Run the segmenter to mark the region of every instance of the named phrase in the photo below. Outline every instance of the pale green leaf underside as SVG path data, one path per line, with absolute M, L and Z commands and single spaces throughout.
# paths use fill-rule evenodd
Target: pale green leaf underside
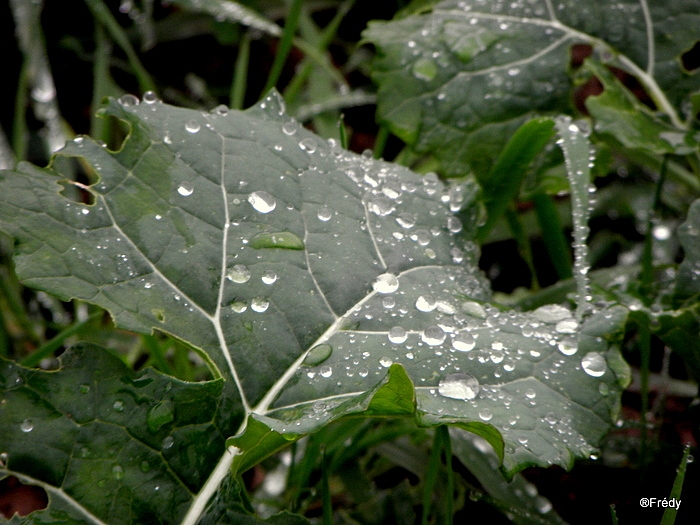
M 700 77 L 684 72 L 678 58 L 700 38 L 700 6 L 696 0 L 627 0 L 619 2 L 598 1 L 548 0 L 496 2 L 446 0 L 438 3 L 428 12 L 388 22 L 373 22 L 363 36 L 378 47 L 378 56 L 373 65 L 373 78 L 379 84 L 378 107 L 380 118 L 389 124 L 393 132 L 421 152 L 431 152 L 439 158 L 448 174 L 466 173 L 471 169 L 481 174 L 488 172 L 494 146 L 497 151 L 529 114 L 545 112 L 570 112 L 571 86 L 569 75 L 570 49 L 575 44 L 590 44 L 615 65 L 644 78 L 644 82 L 657 91 L 650 94 L 657 103 L 669 102 L 661 111 L 675 113 L 683 97 L 698 88 Z
M 18 239 L 17 270 L 26 283 L 64 297 L 77 297 L 107 307 L 120 327 L 146 332 L 155 328 L 174 335 L 210 356 L 225 381 L 226 428 L 236 428 L 249 412 L 281 434 L 299 435 L 316 430 L 333 419 L 368 408 L 373 415 L 404 413 L 413 396 L 400 394 L 401 411 L 387 409 L 387 390 L 375 390 L 393 363 L 402 365 L 416 388 L 417 420 L 427 425 L 446 423 L 492 425 L 505 437 L 505 466 L 510 472 L 528 464 L 570 464 L 573 456 L 588 455 L 615 417 L 627 373 L 611 340 L 624 324 L 624 309 L 600 312 L 579 326 L 565 308 L 524 314 L 500 313 L 486 302 L 490 292 L 476 265 L 477 248 L 451 232 L 473 233 L 475 224 L 458 224 L 450 211 L 472 204 L 457 187 L 447 188 L 435 178 L 423 178 L 404 168 L 347 152 L 305 130 L 286 115 L 275 93 L 246 113 L 220 109 L 205 113 L 127 98 L 109 102 L 106 112 L 130 123 L 132 132 L 120 152 L 111 152 L 84 136 L 68 144 L 61 154 L 85 158 L 100 178 L 88 189 L 95 199 L 94 206 L 73 202 L 60 194 L 59 175 L 25 164 L 0 174 L 0 227 Z M 464 377 L 480 385 L 465 392 Z M 594 375 L 582 370 L 593 360 Z M 396 392 L 406 392 L 404 380 Z

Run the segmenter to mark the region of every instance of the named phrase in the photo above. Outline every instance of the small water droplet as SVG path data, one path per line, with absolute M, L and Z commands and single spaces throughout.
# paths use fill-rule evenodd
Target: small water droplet
M 331 377 L 333 372 L 332 367 L 327 365 L 322 367 L 321 367 L 319 372 L 322 377 L 327 378 Z
M 412 214 L 408 213 L 401 213 L 396 217 L 396 221 L 402 228 L 407 229 L 411 228 L 416 225 L 416 220 Z
M 248 197 L 248 201 L 253 207 L 257 211 L 264 214 L 271 212 L 276 208 L 276 199 L 270 194 L 263 190 L 251 192 Z
M 333 213 L 331 209 L 327 206 L 324 206 L 318 210 L 317 215 L 318 219 L 324 222 L 325 222 L 331 219 Z
M 573 319 L 568 319 L 560 321 L 556 324 L 555 330 L 559 333 L 568 334 L 575 333 L 578 326 L 578 323 Z
M 180 195 L 185 196 L 191 196 L 194 190 L 193 186 L 190 182 L 184 181 L 179 185 L 178 190 L 177 190 Z
M 145 473 L 149 472 L 151 468 L 149 462 L 144 460 L 140 463 L 139 467 L 142 472 Z
M 79 392 L 82 394 L 85 394 L 89 393 L 90 389 L 90 385 L 86 384 L 81 384 L 79 388 Z
M 606 368 L 606 362 L 604 357 L 599 352 L 589 352 L 581 359 L 581 365 L 585 373 L 592 377 L 600 377 L 604 375 Z
M 296 121 L 288 121 L 290 122 L 285 122 L 282 126 L 282 130 L 286 135 L 290 136 L 294 135 L 297 131 L 298 127 L 298 125 Z
M 119 465 L 115 465 L 112 469 L 112 473 L 115 479 L 119 480 L 123 479 L 124 475 L 124 468 Z
M 193 134 L 197 133 L 201 128 L 200 123 L 193 119 L 186 121 L 185 127 L 186 131 Z
M 525 397 L 529 399 L 533 399 L 536 397 L 536 393 L 534 389 L 527 389 L 525 392 Z
M 446 334 L 441 327 L 437 326 L 430 326 L 423 331 L 421 335 L 421 340 L 430 346 L 436 346 L 442 344 L 446 338 Z
M 455 399 L 466 400 L 474 399 L 478 395 L 480 388 L 478 380 L 470 375 L 462 373 L 454 373 L 446 376 L 440 380 L 438 388 L 438 393 L 443 396 Z
M 418 310 L 424 312 L 429 312 L 433 311 L 436 307 L 437 303 L 435 299 L 430 295 L 421 295 L 416 301 L 415 305 Z
M 474 338 L 470 333 L 464 331 L 456 334 L 452 341 L 452 345 L 455 350 L 462 352 L 467 352 L 472 350 L 475 346 L 476 342 Z
M 140 102 L 138 98 L 131 94 L 126 94 L 121 96 L 118 100 L 119 104 L 123 106 L 123 107 L 138 106 Z
M 143 95 L 142 99 L 144 103 L 149 104 L 153 104 L 159 101 L 158 97 L 155 92 L 151 91 L 146 91 Z
M 393 202 L 388 198 L 384 196 L 376 196 L 368 203 L 368 207 L 371 212 L 379 216 L 385 216 L 391 213 L 395 208 Z
M 32 420 L 33 419 L 26 419 L 21 423 L 20 427 L 21 431 L 27 433 L 31 432 L 34 428 L 34 424 Z
M 388 333 L 388 337 L 389 341 L 395 344 L 401 344 L 406 341 L 408 336 L 406 331 L 403 327 L 395 326 L 390 329 Z
M 396 276 L 390 273 L 386 273 L 379 275 L 373 283 L 373 289 L 377 292 L 383 294 L 387 294 L 395 292 L 399 286 L 399 282 Z
M 7 452 L 2 452 L 4 453 L 0 453 L 0 468 L 6 468 L 8 464 L 9 456 Z
M 299 141 L 299 147 L 304 151 L 311 154 L 315 152 L 317 148 L 317 144 L 314 139 L 308 137 Z
M 172 447 L 174 443 L 174 438 L 171 436 L 167 436 L 162 440 L 161 447 L 164 451 Z
M 574 355 L 578 350 L 577 341 L 570 339 L 565 339 L 558 343 L 557 347 L 559 351 L 564 355 L 569 356 Z
M 116 400 L 113 404 L 113 409 L 118 412 L 123 412 L 125 407 L 124 402 L 121 400 Z
M 229 109 L 226 105 L 222 104 L 219 104 L 214 110 L 215 113 L 221 116 L 225 116 L 229 114 Z
M 230 306 L 231 310 L 235 312 L 236 313 L 242 313 L 246 311 L 247 309 L 247 302 L 243 300 L 239 299 L 237 299 L 232 302 Z
M 393 363 L 393 361 L 390 357 L 384 356 L 382 356 L 379 361 L 381 366 L 386 368 L 390 367 Z
M 452 233 L 459 233 L 463 228 L 462 222 L 455 216 L 450 216 L 447 220 L 447 229 Z
M 491 410 L 487 408 L 484 408 L 479 411 L 479 418 L 484 421 L 488 421 L 492 419 L 492 414 Z
M 268 299 L 263 297 L 256 297 L 251 300 L 250 306 L 252 310 L 258 313 L 264 313 L 268 308 L 270 303 Z
M 239 264 L 234 266 L 228 271 L 226 275 L 227 279 L 235 283 L 244 283 L 248 281 L 251 276 L 251 272 L 245 265 Z
M 264 284 L 270 285 L 276 282 L 278 278 L 277 274 L 274 271 L 268 270 L 266 271 L 265 271 L 261 278 L 261 279 Z

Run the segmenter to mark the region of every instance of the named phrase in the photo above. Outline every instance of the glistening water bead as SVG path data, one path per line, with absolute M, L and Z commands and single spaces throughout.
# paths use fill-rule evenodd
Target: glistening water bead
M 454 373 L 446 376 L 439 381 L 438 392 L 441 396 L 461 400 L 472 400 L 478 395 L 480 388 L 478 380 L 472 376 L 464 373 Z

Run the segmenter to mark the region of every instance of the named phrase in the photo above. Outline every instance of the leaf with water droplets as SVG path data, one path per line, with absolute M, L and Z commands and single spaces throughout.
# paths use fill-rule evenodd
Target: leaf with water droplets
M 372 77 L 378 85 L 378 117 L 398 136 L 418 151 L 436 156 L 448 176 L 474 172 L 481 178 L 488 173 L 508 140 L 524 121 L 539 114 L 570 113 L 574 84 L 570 76 L 572 59 L 578 60 L 585 45 L 602 61 L 637 78 L 661 113 L 666 113 L 677 129 L 685 127 L 678 115 L 683 102 L 700 87 L 700 77 L 685 70 L 681 56 L 697 41 L 700 24 L 697 2 L 689 0 L 674 3 L 594 0 L 583 2 L 568 0 L 553 2 L 542 0 L 508 2 L 475 0 L 443 0 L 417 10 L 407 16 L 404 12 L 393 21 L 372 21 L 362 36 L 377 47 L 377 56 L 372 65 Z M 673 133 L 665 141 L 669 148 L 685 140 L 686 134 Z M 691 140 L 691 147 L 696 148 L 697 140 Z

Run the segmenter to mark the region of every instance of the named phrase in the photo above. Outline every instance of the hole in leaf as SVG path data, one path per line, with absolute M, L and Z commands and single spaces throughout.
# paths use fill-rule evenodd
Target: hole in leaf
M 150 311 L 152 312 L 152 313 L 159 322 L 165 322 L 165 312 L 162 310 L 154 309 Z
M 64 188 L 59 192 L 62 196 L 69 200 L 79 204 L 90 205 L 90 206 L 95 204 L 95 195 L 87 188 L 89 187 L 81 182 L 79 182 L 68 180 L 63 180 L 58 183 Z
M 25 485 L 17 478 L 12 475 L 0 481 L 0 513 L 4 518 L 9 519 L 16 513 L 20 516 L 25 516 L 36 510 L 41 510 L 46 508 L 48 503 L 48 497 L 46 492 L 43 488 L 32 485 Z
M 681 62 L 684 69 L 689 72 L 693 72 L 700 68 L 700 41 L 694 44 L 693 47 L 681 55 Z

